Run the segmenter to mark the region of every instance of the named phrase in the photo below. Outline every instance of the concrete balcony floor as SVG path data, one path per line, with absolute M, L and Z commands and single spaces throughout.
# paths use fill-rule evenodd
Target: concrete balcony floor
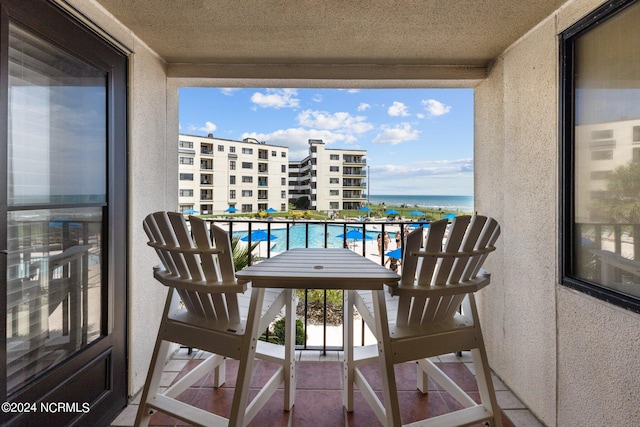
M 295 406 L 291 412 L 282 410 L 282 394 L 277 392 L 249 425 L 254 426 L 361 426 L 372 427 L 381 425 L 368 405 L 356 390 L 354 411 L 348 414 L 342 405 L 342 352 L 332 351 L 325 356 L 315 351 L 297 351 L 297 380 Z M 421 395 L 415 388 L 415 364 L 409 363 L 396 366 L 396 376 L 404 422 L 415 421 L 411 417 L 420 418 L 439 415 L 461 407 L 447 393 L 431 382 L 428 395 Z M 214 396 L 223 402 L 220 408 L 213 411 L 227 416 L 231 403 L 236 372 L 237 362 L 229 359 L 227 366 L 227 382 L 221 389 L 215 389 L 206 379 L 184 393 L 185 398 L 203 409 L 212 410 L 210 403 Z M 499 405 L 502 411 L 503 426 L 508 427 L 537 427 L 542 425 L 494 374 L 493 379 Z M 432 359 L 466 391 L 477 391 L 470 353 L 464 351 L 461 357 L 451 354 Z M 195 350 L 189 355 L 187 349 L 182 348 L 175 352 L 165 366 L 164 385 L 170 384 L 205 358 L 207 353 Z M 140 396 L 138 394 L 112 423 L 113 427 L 133 426 Z M 186 424 L 165 414 L 157 413 L 151 419 L 151 426 L 177 426 Z M 253 380 L 257 383 L 272 373 L 270 363 L 257 362 Z M 370 366 L 371 370 L 365 374 L 375 388 L 377 372 L 377 366 Z

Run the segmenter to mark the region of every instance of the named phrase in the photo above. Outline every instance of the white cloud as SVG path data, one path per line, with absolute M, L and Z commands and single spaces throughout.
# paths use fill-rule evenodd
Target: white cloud
M 234 92 L 235 92 L 241 89 L 239 88 L 220 88 L 221 93 L 224 95 L 228 96 L 232 96 Z
M 370 108 L 371 108 L 371 105 L 367 103 L 360 103 L 358 107 L 357 106 L 357 111 L 365 111 Z
M 354 94 L 360 92 L 360 89 L 348 89 L 347 92 L 351 94 Z
M 388 114 L 391 116 L 395 117 L 399 116 L 404 117 L 409 116 L 408 110 L 407 106 L 403 103 L 402 102 L 394 101 L 392 105 L 388 109 Z
M 201 131 L 205 132 L 212 133 L 217 130 L 217 126 L 213 123 L 209 121 L 207 121 L 203 127 L 199 127 L 198 130 Z
M 440 116 L 449 113 L 452 107 L 451 106 L 447 106 L 440 102 L 434 99 L 428 99 L 422 101 L 422 105 L 424 105 L 426 110 L 430 115 L 435 116 Z
M 379 177 L 419 177 L 428 178 L 439 177 L 441 178 L 473 175 L 474 166 L 472 158 L 463 158 L 461 159 L 439 160 L 416 162 L 410 162 L 402 165 L 394 164 L 388 164 L 372 167 L 372 171 L 376 173 Z
M 248 138 L 252 138 L 275 145 L 284 146 L 289 148 L 289 160 L 300 160 L 309 155 L 309 150 L 308 139 L 321 139 L 327 145 L 338 142 L 351 143 L 355 142 L 354 136 L 334 132 L 327 130 L 322 130 L 299 128 L 290 128 L 275 131 L 270 133 L 260 133 L 252 132 L 243 134 L 241 139 Z
M 266 93 L 258 92 L 254 93 L 251 97 L 251 101 L 258 106 L 264 108 L 273 108 L 277 109 L 284 108 L 295 108 L 299 106 L 300 100 L 297 96 L 297 89 L 266 89 Z
M 383 125 L 381 128 L 382 132 L 377 135 L 373 140 L 372 143 L 377 144 L 387 144 L 394 145 L 417 139 L 419 134 L 419 130 L 412 129 L 409 123 L 404 122 L 399 125 L 392 127 Z
M 466 195 L 473 194 L 473 158 L 468 158 L 448 160 L 438 160 L 398 164 L 387 164 L 376 166 L 371 166 L 370 172 L 371 188 L 375 190 L 375 194 L 405 194 L 405 192 L 418 190 L 417 194 L 457 194 Z
M 367 122 L 365 116 L 352 116 L 346 112 L 337 112 L 332 114 L 324 111 L 305 110 L 300 113 L 297 118 L 299 124 L 306 127 L 315 128 L 360 134 L 364 133 L 373 129 L 373 125 Z
M 323 98 L 324 97 L 320 94 L 317 94 L 312 97 L 312 101 L 318 103 L 322 102 Z

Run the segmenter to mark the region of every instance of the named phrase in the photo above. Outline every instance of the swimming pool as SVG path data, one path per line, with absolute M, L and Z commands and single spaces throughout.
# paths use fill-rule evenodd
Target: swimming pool
M 325 247 L 325 225 L 326 227 L 326 247 L 333 248 L 338 248 L 343 247 L 344 242 L 343 237 L 337 237 L 345 232 L 344 225 L 330 224 L 310 224 L 295 224 L 289 227 L 289 249 L 306 247 L 315 248 L 320 248 Z M 271 235 L 277 238 L 271 241 L 271 250 L 275 252 L 283 252 L 287 250 L 287 232 L 286 228 L 276 228 L 277 225 L 271 228 Z M 367 227 L 366 232 L 367 241 L 376 241 L 379 230 L 374 230 Z M 352 225 L 346 227 L 347 233 L 351 230 L 356 230 L 362 233 L 362 226 L 356 226 Z M 232 234 L 241 238 L 247 237 L 247 231 L 239 231 Z M 396 234 L 392 232 L 389 232 L 391 239 Z M 355 239 L 348 239 L 349 243 Z M 360 237 L 357 241 L 363 241 Z

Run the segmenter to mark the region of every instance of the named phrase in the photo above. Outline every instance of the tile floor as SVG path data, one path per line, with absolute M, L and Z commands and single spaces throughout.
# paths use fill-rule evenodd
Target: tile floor
M 354 412 L 346 413 L 343 408 L 341 386 L 342 378 L 341 353 L 330 352 L 324 357 L 320 352 L 300 351 L 298 355 L 295 406 L 291 412 L 282 411 L 282 393 L 277 392 L 253 420 L 250 426 L 346 426 L 350 427 L 361 426 L 373 427 L 380 425 L 373 412 L 356 390 Z M 427 417 L 438 415 L 460 407 L 449 395 L 430 381 L 429 394 L 421 395 L 415 389 L 415 365 L 411 363 L 396 366 L 396 376 L 404 423 Z M 237 362 L 230 360 L 227 366 L 227 383 L 221 389 L 214 389 L 207 378 L 184 392 L 184 398 L 197 403 L 199 407 L 228 416 L 235 380 Z M 503 426 L 508 427 L 534 427 L 543 426 L 497 377 L 493 376 L 498 403 L 502 410 Z M 466 391 L 476 391 L 470 353 L 463 353 L 461 358 L 453 354 L 436 358 L 436 363 Z M 185 372 L 197 365 L 205 356 L 204 352 L 195 350 L 190 356 L 185 349 L 179 349 L 166 364 L 163 383 L 168 386 Z M 110 425 L 114 427 L 133 426 L 140 396 L 138 395 Z M 151 426 L 177 426 L 185 423 L 161 413 L 155 413 L 151 419 Z M 253 381 L 265 381 L 273 366 L 267 363 L 258 362 Z M 376 381 L 377 374 L 375 365 L 365 375 L 375 389 L 380 389 L 380 383 Z M 218 399 L 222 398 L 223 405 L 220 409 L 210 407 L 214 396 Z

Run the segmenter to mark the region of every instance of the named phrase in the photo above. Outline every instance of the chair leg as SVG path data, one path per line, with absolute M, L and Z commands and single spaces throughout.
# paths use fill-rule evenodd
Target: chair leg
M 286 295 L 285 318 L 285 329 L 286 327 L 285 342 L 284 379 L 284 410 L 287 411 L 291 410 L 294 404 L 296 379 L 295 358 L 296 332 L 296 319 L 295 292 L 291 288 L 284 291 Z
M 391 343 L 388 339 L 378 339 L 378 358 L 383 389 L 383 396 L 385 404 L 386 426 L 402 426 L 394 369 L 394 366 L 392 358 Z M 390 337 L 386 308 L 385 295 L 382 289 L 377 291 L 372 291 L 376 331 L 375 334 L 378 337 Z
M 427 394 L 428 392 L 428 383 L 429 377 L 426 371 L 423 370 L 418 363 L 416 363 L 417 379 L 417 389 L 423 394 Z
M 215 388 L 219 388 L 223 386 L 226 380 L 226 360 L 223 360 L 214 370 L 214 386 Z
M 353 302 L 354 291 L 344 290 L 343 307 L 344 338 L 343 342 L 344 350 L 343 375 L 343 404 L 348 412 L 352 412 L 354 408 L 354 342 L 353 319 Z
M 502 427 L 500 412 L 500 409 L 498 405 L 488 362 L 486 351 L 482 342 L 481 343 L 481 347 L 476 349 L 471 350 L 474 365 L 476 373 L 476 377 L 481 401 L 483 405 L 489 409 L 493 414 L 493 422 L 490 424 L 495 427 Z
M 470 294 L 468 299 L 468 308 L 472 314 L 475 326 L 477 329 L 477 348 L 471 350 L 481 402 L 486 408 L 487 404 L 493 415 L 493 420 L 492 425 L 495 427 L 502 427 L 500 412 L 497 402 L 486 351 L 477 311 L 474 294 Z
M 146 379 L 134 425 L 144 427 L 148 426 L 151 415 L 151 408 L 146 404 L 159 392 L 159 386 L 163 371 L 165 362 L 168 356 L 170 346 L 170 342 L 165 341 L 158 337 L 155 346 L 150 365 L 149 372 Z
M 264 302 L 264 288 L 254 288 L 251 293 L 251 298 L 245 332 L 241 352 L 243 360 L 239 361 L 238 373 L 229 422 L 229 426 L 243 427 L 251 421 L 245 418 L 250 385 L 256 353 L 257 342 L 259 335 L 260 312 Z

